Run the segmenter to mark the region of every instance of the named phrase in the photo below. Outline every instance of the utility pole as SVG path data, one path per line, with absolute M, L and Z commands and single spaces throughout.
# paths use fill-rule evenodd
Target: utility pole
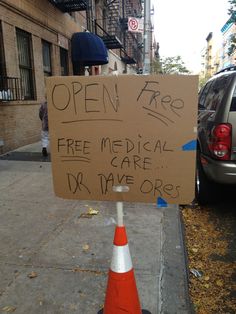
M 143 74 L 150 74 L 150 61 L 151 37 L 151 15 L 150 0 L 144 0 L 144 43 L 143 63 Z

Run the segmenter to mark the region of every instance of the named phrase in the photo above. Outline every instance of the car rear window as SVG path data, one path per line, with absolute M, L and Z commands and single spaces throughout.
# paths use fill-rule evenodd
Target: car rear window
M 232 98 L 230 109 L 230 111 L 236 111 L 236 87 L 235 87 Z
M 201 108 L 205 108 L 205 100 L 211 86 L 212 82 L 213 81 L 211 81 L 207 83 L 200 92 L 199 103 L 199 104 Z
M 219 77 L 214 80 L 209 82 L 206 86 L 200 98 L 200 102 L 201 106 L 208 110 L 212 110 L 215 111 L 221 103 L 222 99 L 225 94 L 230 81 L 230 77 L 228 75 L 224 75 L 224 76 Z

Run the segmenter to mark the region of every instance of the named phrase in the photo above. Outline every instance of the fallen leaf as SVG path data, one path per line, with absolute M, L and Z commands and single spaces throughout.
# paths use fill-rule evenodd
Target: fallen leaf
M 85 251 L 89 250 L 89 246 L 90 245 L 86 244 L 84 245 L 83 246 L 83 250 Z
M 94 210 L 91 206 L 88 211 L 88 214 L 91 215 L 96 215 L 100 212 L 99 211 L 95 209 Z
M 38 276 L 39 275 L 35 272 L 33 271 L 27 275 L 30 279 L 32 279 Z
M 217 280 L 216 283 L 217 286 L 222 287 L 223 285 L 223 281 L 221 280 Z
M 91 207 L 89 207 L 88 211 L 86 213 L 82 213 L 79 217 L 80 218 L 92 218 L 93 215 L 97 215 L 99 212 L 98 210 L 94 209 Z M 89 206 L 87 205 L 86 205 L 87 207 Z
M 235 215 L 227 215 L 223 217 L 217 213 L 210 208 L 201 207 L 198 209 L 191 209 L 187 207 L 183 209 L 183 217 L 185 228 L 186 241 L 190 273 L 194 275 L 189 277 L 189 293 L 196 312 L 196 314 L 217 313 L 225 313 L 225 307 L 231 313 L 236 313 L 236 304 L 230 293 L 234 290 L 233 281 L 235 269 L 235 261 L 232 262 L 228 257 L 231 247 L 229 244 L 232 239 L 232 232 L 231 227 L 236 223 L 236 219 Z M 201 270 L 204 275 L 200 278 L 196 278 L 196 274 L 190 270 Z M 194 230 L 196 226 L 198 226 L 198 230 Z
M 10 313 L 8 312 L 14 312 L 16 309 L 16 307 L 11 306 L 7 306 L 2 309 L 4 312 Z

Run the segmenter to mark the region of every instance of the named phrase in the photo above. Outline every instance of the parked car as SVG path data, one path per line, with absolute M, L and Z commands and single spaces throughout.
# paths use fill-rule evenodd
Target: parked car
M 196 189 L 198 202 L 202 205 L 213 201 L 222 185 L 236 185 L 236 66 L 226 68 L 210 78 L 201 90 L 199 94 L 198 134 L 197 153 L 197 180 Z

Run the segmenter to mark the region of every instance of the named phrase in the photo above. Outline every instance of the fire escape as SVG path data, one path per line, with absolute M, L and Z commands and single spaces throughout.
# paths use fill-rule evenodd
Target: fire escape
M 115 53 L 119 55 L 125 64 L 135 64 L 139 67 L 141 67 L 142 59 L 142 35 L 137 33 L 132 33 L 128 32 L 128 17 L 141 17 L 142 11 L 142 0 L 107 0 L 94 2 L 93 0 L 48 0 L 62 12 L 82 11 L 86 11 L 87 25 L 88 31 L 94 33 L 102 39 L 107 49 L 115 50 Z
M 133 59 L 136 60 L 139 67 L 140 68 L 142 64 L 142 44 L 143 40 L 142 35 L 141 33 L 135 33 L 127 31 L 126 34 L 126 46 L 125 48 L 129 56 L 132 56 Z M 131 0 L 126 2 L 126 7 L 125 5 L 126 11 L 125 10 L 126 18 L 130 17 L 134 17 L 141 18 L 142 16 L 142 5 L 140 0 L 138 1 L 133 1 Z
M 110 49 L 120 50 L 120 56 L 123 62 L 127 64 L 135 64 L 139 67 L 141 66 L 142 58 L 142 34 L 138 33 L 132 33 L 128 31 L 128 17 L 141 17 L 142 11 L 142 7 L 141 0 L 104 0 L 104 9 L 103 11 L 102 26 L 100 21 L 95 21 L 96 28 L 95 29 L 96 34 L 100 36 L 103 40 L 107 48 Z
M 50 2 L 55 6 L 62 12 L 66 13 L 76 11 L 82 11 L 87 10 L 88 5 L 88 1 L 86 0 L 49 0 L 49 2 Z

